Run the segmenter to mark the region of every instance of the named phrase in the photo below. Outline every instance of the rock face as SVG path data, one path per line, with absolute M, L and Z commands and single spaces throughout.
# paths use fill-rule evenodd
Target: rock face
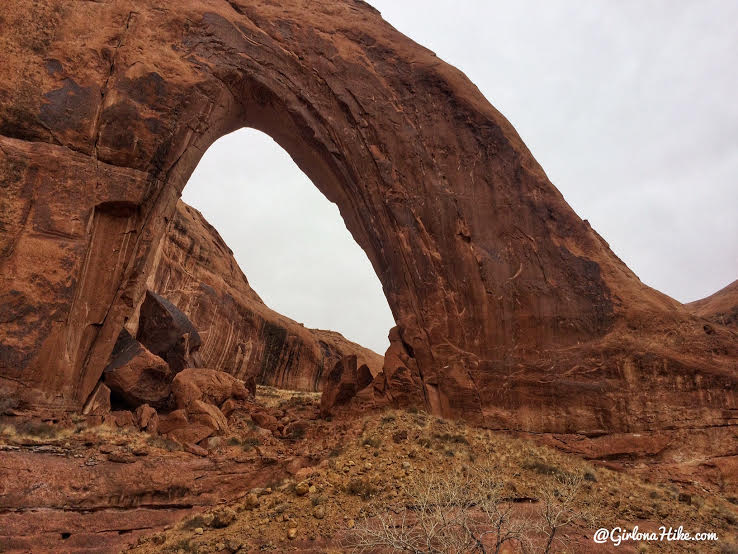
M 187 369 L 177 374 L 172 383 L 172 393 L 175 404 L 178 408 L 183 408 L 195 401 L 204 401 L 220 407 L 229 398 L 245 399 L 250 395 L 243 382 L 221 371 L 206 369 Z
M 599 235 L 569 207 L 508 122 L 464 75 L 385 23 L 378 12 L 360 0 L 269 1 L 265 0 L 182 0 L 173 11 L 148 2 L 65 2 L 61 0 L 12 0 L 3 4 L 3 33 L 0 42 L 0 219 L 0 371 L 3 388 L 30 406 L 79 409 L 95 388 L 122 326 L 132 324 L 161 241 L 176 210 L 177 199 L 203 152 L 221 135 L 246 125 L 262 130 L 282 145 L 328 199 L 336 203 L 353 237 L 366 252 L 380 279 L 397 323 L 385 368 L 373 387 L 378 404 L 416 398 L 435 413 L 508 429 L 585 433 L 735 426 L 738 348 L 733 334 L 722 326 L 706 333 L 703 322 L 670 298 L 642 284 Z
M 346 339 L 337 332 L 310 329 L 268 308 L 253 289 L 218 232 L 206 221 L 200 212 L 180 201 L 158 251 L 148 285 L 184 313 L 198 331 L 201 342 L 198 351 L 200 363 L 191 365 L 224 371 L 242 379 L 253 376 L 258 383 L 286 388 L 316 391 L 320 389 L 323 374 L 345 355 L 354 354 L 376 374 L 381 370 L 383 360 L 380 355 Z M 140 312 L 144 318 L 145 301 Z
M 201 339 L 195 327 L 185 314 L 165 298 L 150 291 L 146 291 L 144 300 L 140 308 L 139 325 L 137 335 L 137 340 L 144 345 L 155 355 L 163 358 L 175 374 L 188 367 L 200 367 L 202 363 L 198 352 L 201 345 Z
M 323 416 L 329 415 L 334 407 L 344 405 L 354 398 L 358 392 L 372 384 L 373 377 L 366 365 L 357 366 L 357 358 L 354 354 L 342 358 L 326 376 L 324 380 L 320 411 Z
M 111 361 L 103 373 L 103 381 L 116 400 L 127 408 L 135 409 L 142 404 L 148 403 L 157 408 L 166 407 L 170 393 L 170 384 L 174 376 L 173 372 L 167 362 L 152 353 L 138 341 L 132 338 L 128 332 L 124 330 L 119 337 L 113 352 Z
M 703 299 L 692 302 L 685 305 L 689 311 L 698 316 L 718 324 L 726 326 L 738 331 L 738 279 L 719 291 Z

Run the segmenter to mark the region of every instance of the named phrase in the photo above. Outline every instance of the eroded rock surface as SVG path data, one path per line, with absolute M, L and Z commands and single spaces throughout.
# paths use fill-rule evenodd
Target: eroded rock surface
M 122 326 L 131 324 L 180 194 L 203 152 L 220 136 L 245 125 L 260 129 L 280 143 L 323 193 L 338 206 L 348 228 L 376 269 L 397 324 L 389 366 L 373 388 L 377 403 L 398 404 L 415 397 L 434 413 L 499 428 L 588 434 L 666 429 L 732 428 L 737 424 L 738 348 L 733 334 L 722 325 L 707 333 L 703 321 L 674 300 L 644 285 L 589 225 L 574 213 L 504 117 L 486 100 L 467 77 L 391 27 L 366 3 L 353 0 L 317 0 L 276 3 L 264 0 L 182 1 L 171 11 L 154 2 L 65 2 L 61 0 L 12 0 L 3 4 L 3 31 L 0 48 L 0 174 L 3 180 L 0 241 L 0 371 L 4 391 L 37 408 L 80 409 L 96 386 Z M 277 344 L 284 335 L 281 330 L 267 333 Z
M 321 413 L 325 416 L 330 415 L 333 408 L 347 404 L 358 392 L 372 384 L 373 377 L 367 366 L 363 364 L 359 366 L 355 354 L 344 357 L 336 363 L 332 370 L 325 376 L 322 389 L 321 404 Z
M 186 315 L 168 300 L 157 294 L 147 290 L 140 310 L 138 331 L 136 337 L 151 352 L 165 360 L 173 372 L 177 373 L 188 367 L 200 367 L 202 363 L 199 353 L 201 340 L 196 328 Z
M 383 360 L 380 355 L 346 339 L 337 332 L 310 329 L 268 308 L 253 289 L 222 238 L 197 210 L 180 201 L 157 255 L 149 286 L 171 302 L 187 316 L 197 330 L 202 342 L 199 351 L 201 366 L 224 371 L 242 379 L 253 377 L 261 384 L 304 390 L 320 390 L 323 374 L 345 355 L 354 354 L 376 374 L 381 370 Z
M 117 403 L 134 410 L 139 406 L 147 403 L 159 408 L 167 406 L 170 393 L 170 384 L 175 374 L 165 360 L 151 352 L 123 329 L 119 337 L 112 355 L 112 360 L 103 373 L 103 382 L 109 389 Z
M 686 304 L 686 308 L 696 315 L 718 324 L 726 326 L 738 331 L 738 279 L 717 292 L 705 298 Z

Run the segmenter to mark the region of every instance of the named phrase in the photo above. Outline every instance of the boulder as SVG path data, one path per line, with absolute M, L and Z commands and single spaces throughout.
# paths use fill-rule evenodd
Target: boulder
M 252 374 L 244 379 L 244 385 L 251 396 L 254 397 L 256 396 L 257 386 L 255 378 Z
M 226 417 L 217 406 L 194 397 L 189 397 L 183 406 L 160 418 L 158 427 L 160 433 L 183 444 L 190 443 L 198 443 L 213 435 L 220 435 L 228 433 L 228 425 Z
M 113 395 L 113 400 L 129 408 L 134 409 L 143 404 L 148 404 L 157 408 L 163 408 L 167 405 L 170 392 L 170 384 L 173 375 L 167 363 L 161 358 L 150 351 L 134 338 L 124 329 L 119 336 L 115 346 L 110 364 L 106 368 L 103 374 L 103 380 Z
M 135 427 L 136 423 L 134 415 L 131 411 L 127 410 L 116 410 L 110 412 L 109 416 L 105 419 L 118 427 Z
M 228 432 L 228 424 L 226 419 L 218 407 L 208 403 L 199 400 L 195 400 L 188 404 L 186 411 L 188 420 L 190 424 L 199 425 L 212 429 L 212 433 L 221 434 Z
M 159 433 L 184 445 L 189 444 L 195 444 L 207 438 L 216 433 L 225 419 L 221 413 L 220 417 L 207 408 L 200 406 L 193 406 L 193 418 L 191 421 L 187 410 L 183 409 L 176 410 L 160 418 L 159 427 Z M 218 409 L 210 405 L 215 410 Z
M 104 383 L 100 382 L 96 387 L 85 406 L 83 410 L 83 414 L 88 415 L 94 415 L 103 416 L 107 414 L 111 411 L 110 390 Z
M 329 416 L 333 407 L 347 404 L 361 390 L 370 385 L 373 381 L 371 373 L 366 365 L 357 368 L 357 357 L 353 355 L 348 355 L 339 360 L 325 378 L 323 383 L 320 409 L 323 416 Z
M 146 403 L 137 408 L 135 415 L 139 429 L 154 434 L 158 433 L 159 421 L 159 417 L 157 411 Z
M 256 411 L 251 414 L 251 418 L 258 427 L 272 431 L 277 430 L 278 422 L 277 418 L 270 414 Z
M 147 291 L 140 309 L 138 332 L 136 338 L 154 354 L 166 360 L 172 370 L 176 373 L 187 367 L 197 367 L 202 364 L 198 351 L 201 344 L 201 337 L 186 315 L 167 299 L 151 291 Z
M 178 373 L 174 378 L 171 385 L 172 396 L 175 406 L 179 408 L 185 407 L 193 401 L 203 401 L 220 407 L 227 399 L 246 400 L 250 395 L 242 381 L 224 372 L 205 368 L 188 368 Z

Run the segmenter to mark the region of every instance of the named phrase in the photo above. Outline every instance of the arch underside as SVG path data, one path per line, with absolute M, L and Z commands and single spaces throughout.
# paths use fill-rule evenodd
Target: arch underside
M 20 84 L 0 94 L 0 164 L 6 191 L 0 247 L 0 306 L 4 315 L 0 338 L 0 383 L 33 405 L 76 410 L 96 385 L 119 331 L 140 301 L 154 252 L 182 190 L 204 151 L 219 137 L 244 125 L 266 132 L 282 146 L 327 198 L 336 203 L 354 239 L 366 252 L 381 281 L 396 322 L 383 371 L 372 386 L 375 404 L 417 405 L 444 416 L 462 417 L 490 427 L 543 431 L 591 433 L 734 425 L 736 421 L 736 335 L 721 327 L 706 334 L 702 321 L 688 314 L 679 303 L 646 286 L 613 254 L 604 240 L 571 210 L 512 128 L 464 75 L 390 27 L 375 10 L 360 1 L 305 1 L 277 7 L 266 1 L 188 1 L 171 11 L 152 2 L 75 3 L 14 1 L 9 16 L 33 12 L 39 28 L 12 27 L 18 51 L 6 53 L 1 82 Z

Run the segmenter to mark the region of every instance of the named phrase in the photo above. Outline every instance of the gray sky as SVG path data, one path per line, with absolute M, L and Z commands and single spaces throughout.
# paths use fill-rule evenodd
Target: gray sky
M 583 1 L 557 0 L 498 2 L 475 0 L 376 0 L 371 2 L 392 25 L 463 71 L 516 128 L 550 178 L 581 217 L 587 218 L 613 249 L 646 283 L 684 302 L 707 296 L 738 277 L 738 1 Z M 252 285 L 270 307 L 310 326 L 335 330 L 383 354 L 392 318 L 371 265 L 345 228 L 336 207 L 327 201 L 272 139 L 254 130 L 241 130 L 218 141 L 204 156 L 184 193 L 184 200 L 201 210 L 228 242 Z

